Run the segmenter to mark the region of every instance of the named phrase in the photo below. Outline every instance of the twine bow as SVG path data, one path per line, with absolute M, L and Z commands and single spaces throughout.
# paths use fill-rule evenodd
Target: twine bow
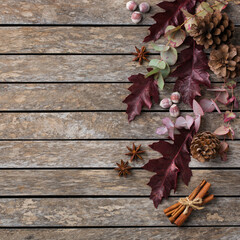
M 194 200 L 190 200 L 187 196 L 186 198 L 180 198 L 179 200 L 179 204 L 180 202 L 183 206 L 187 206 L 186 207 L 183 213 L 183 214 L 187 215 L 188 211 L 190 207 L 195 210 L 198 209 L 196 210 L 200 210 L 204 208 L 204 207 L 199 206 L 202 204 L 202 199 L 200 198 L 195 198 Z

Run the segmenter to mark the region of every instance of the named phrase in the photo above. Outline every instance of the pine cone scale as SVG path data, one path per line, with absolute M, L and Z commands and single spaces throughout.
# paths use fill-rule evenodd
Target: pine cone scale
M 209 161 L 211 159 L 215 159 L 218 154 L 220 147 L 220 140 L 213 134 L 209 132 L 204 132 L 197 134 L 193 139 L 191 143 L 190 149 L 192 156 L 196 159 L 201 162 Z
M 220 46 L 221 44 L 228 43 L 233 34 L 232 34 L 234 30 L 234 25 L 226 13 L 222 13 L 219 11 L 215 11 L 212 13 L 208 13 L 204 18 L 199 16 L 196 16 L 196 24 L 193 24 L 191 29 L 189 32 L 190 36 L 194 38 L 198 45 L 203 45 L 207 50 L 210 46 L 214 49 Z
M 220 46 L 218 50 L 214 49 L 216 50 L 211 51 L 210 56 L 209 66 L 212 71 L 219 77 L 234 78 L 240 75 L 240 48 L 231 44 L 229 45 L 224 44 Z

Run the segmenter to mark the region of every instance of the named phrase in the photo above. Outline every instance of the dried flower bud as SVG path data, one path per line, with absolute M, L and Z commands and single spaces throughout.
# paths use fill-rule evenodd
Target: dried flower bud
M 132 22 L 136 24 L 140 22 L 142 19 L 142 14 L 140 12 L 136 11 L 134 13 L 133 11 L 131 18 Z
M 169 110 L 170 114 L 171 117 L 175 117 L 175 118 L 179 116 L 180 112 L 178 106 L 175 104 L 173 104 L 170 108 Z
M 165 98 L 161 100 L 160 105 L 162 108 L 166 109 L 170 108 L 170 107 L 172 104 L 172 102 L 170 98 Z
M 146 2 L 142 2 L 139 6 L 139 8 L 140 12 L 145 13 L 149 12 L 150 8 L 150 5 Z
M 137 7 L 137 3 L 133 1 L 130 1 L 126 3 L 126 8 L 130 11 L 134 11 Z
M 171 99 L 173 103 L 179 103 L 180 99 L 180 97 L 181 97 L 179 92 L 173 92 L 171 95 Z

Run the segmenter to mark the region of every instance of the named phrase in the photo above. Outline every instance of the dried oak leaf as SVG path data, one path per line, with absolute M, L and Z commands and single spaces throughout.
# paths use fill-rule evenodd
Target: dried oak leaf
M 163 198 L 168 198 L 172 189 L 176 190 L 178 173 L 184 182 L 187 186 L 189 182 L 192 175 L 191 169 L 189 168 L 190 156 L 190 146 L 193 136 L 195 133 L 195 129 L 194 125 L 189 129 L 179 129 L 180 134 L 175 134 L 173 144 L 162 140 L 153 144 L 149 146 L 154 150 L 159 152 L 162 156 L 161 158 L 149 160 L 149 162 L 142 167 L 147 170 L 153 172 L 157 173 L 153 176 L 152 176 L 148 184 L 152 189 L 150 197 L 153 201 L 155 207 L 157 208 L 161 202 Z
M 177 79 L 174 87 L 174 91 L 180 92 L 183 102 L 192 106 L 193 101 L 196 96 L 201 96 L 201 90 L 200 85 L 204 85 L 210 88 L 211 84 L 209 77 L 209 73 L 206 71 L 209 69 L 208 64 L 208 60 L 206 55 L 203 50 L 203 47 L 196 44 L 192 38 L 188 37 L 184 43 L 190 47 L 185 49 L 180 52 L 177 64 L 178 65 L 174 72 L 169 76 L 173 77 L 177 77 Z
M 137 115 L 140 115 L 143 106 L 147 106 L 150 110 L 152 103 L 151 97 L 152 97 L 155 103 L 159 103 L 159 94 L 158 85 L 156 81 L 157 80 L 154 80 L 153 76 L 151 76 L 147 78 L 142 74 L 137 74 L 139 75 L 133 75 L 129 77 L 129 81 L 133 83 L 128 89 L 131 93 L 131 94 L 127 96 L 123 102 L 127 104 L 128 106 L 126 112 L 128 114 L 128 118 L 129 122 L 133 120 Z
M 144 42 L 155 41 L 159 39 L 164 33 L 167 26 L 172 25 L 176 26 L 181 25 L 184 21 L 184 15 L 182 11 L 181 10 L 182 8 L 193 14 L 195 10 L 196 1 L 201 2 L 200 0 L 176 0 L 173 2 L 164 1 L 156 5 L 166 11 L 155 14 L 152 18 L 157 22 L 148 29 L 150 30 L 150 34 L 146 37 L 145 36 Z

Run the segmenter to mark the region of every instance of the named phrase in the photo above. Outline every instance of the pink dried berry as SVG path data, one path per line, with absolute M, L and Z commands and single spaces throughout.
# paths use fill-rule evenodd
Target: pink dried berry
M 180 93 L 178 92 L 173 92 L 171 95 L 171 99 L 173 103 L 179 103 L 180 99 Z
M 175 104 L 173 104 L 170 108 L 169 110 L 170 114 L 171 117 L 175 117 L 175 118 L 179 116 L 180 114 L 180 112 L 178 106 Z
M 142 2 L 139 6 L 139 8 L 140 12 L 145 13 L 149 12 L 150 8 L 150 5 L 146 2 Z
M 165 98 L 161 100 L 160 105 L 162 108 L 166 109 L 170 108 L 170 107 L 172 104 L 172 102 L 170 98 Z
M 133 1 L 130 1 L 126 3 L 126 8 L 130 11 L 134 11 L 137 7 L 137 3 Z
M 133 11 L 131 18 L 132 22 L 136 24 L 140 22 L 142 19 L 142 14 L 140 12 L 136 11 L 134 13 Z

